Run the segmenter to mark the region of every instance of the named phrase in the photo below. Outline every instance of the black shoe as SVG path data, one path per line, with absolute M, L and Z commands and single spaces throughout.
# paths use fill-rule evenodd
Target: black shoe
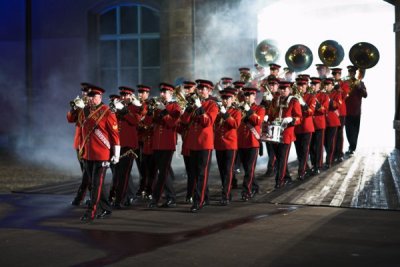
M 185 200 L 185 203 L 188 203 L 193 204 L 193 197 L 189 196 L 187 196 Z
M 297 178 L 297 180 L 302 181 L 306 178 L 303 178 L 306 176 L 302 175 L 299 175 Z
M 318 168 L 314 168 L 312 172 L 313 175 L 317 175 L 321 173 L 320 169 Z
M 254 196 L 259 193 L 259 191 L 257 188 L 256 190 L 252 190 L 250 197 L 252 198 L 256 197 Z
M 201 208 L 201 206 L 199 204 L 195 203 L 195 205 L 194 203 L 190 209 L 190 212 L 194 213 L 198 212 Z
M 246 193 L 242 193 L 241 198 L 242 200 L 246 202 L 250 200 L 251 196 L 250 195 Z
M 341 156 L 337 158 L 337 162 L 340 162 L 338 163 L 343 162 L 344 158 L 343 160 L 343 156 Z
M 82 201 L 80 201 L 76 199 L 74 199 L 71 203 L 71 205 L 75 206 L 79 206 L 81 202 Z
M 171 208 L 176 207 L 176 203 L 175 200 L 169 199 L 171 200 L 168 200 L 164 203 L 161 205 L 161 207 L 166 208 Z
M 112 211 L 107 210 L 103 210 L 101 213 L 96 215 L 96 218 L 99 219 L 103 219 L 108 217 L 111 216 L 112 212 Z
M 211 205 L 210 204 L 209 200 L 207 198 L 206 201 L 205 199 L 201 205 L 203 207 Z
M 323 169 L 326 170 L 327 170 L 331 167 L 330 164 L 324 164 Z
M 293 184 L 293 180 L 290 178 L 286 178 L 284 184 L 285 182 L 285 186 Z
M 80 221 L 82 221 L 84 223 L 90 223 L 94 221 L 94 217 L 91 217 L 87 211 L 81 218 L 80 216 Z
M 153 201 L 152 201 L 146 206 L 149 208 L 157 208 L 157 203 Z
M 124 206 L 128 206 L 126 207 L 131 206 L 134 204 L 135 200 L 133 197 L 128 197 L 125 202 L 124 205 Z
M 349 149 L 345 154 L 349 156 L 352 156 L 354 153 L 354 151 Z

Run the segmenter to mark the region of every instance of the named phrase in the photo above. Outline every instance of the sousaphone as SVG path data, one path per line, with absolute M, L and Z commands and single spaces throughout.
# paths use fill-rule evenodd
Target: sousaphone
M 270 39 L 265 39 L 258 44 L 255 51 L 255 59 L 258 64 L 264 67 L 269 67 L 269 64 L 272 63 L 276 62 L 279 58 L 280 54 L 275 41 L 274 41 Z
M 380 57 L 378 49 L 373 45 L 369 43 L 365 42 L 360 42 L 355 44 L 351 47 L 351 48 L 349 52 L 349 58 L 352 64 L 360 69 L 368 69 L 374 67 L 378 62 Z

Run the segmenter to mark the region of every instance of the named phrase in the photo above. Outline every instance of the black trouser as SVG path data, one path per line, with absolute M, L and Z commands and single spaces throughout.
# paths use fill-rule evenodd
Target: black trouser
M 107 167 L 108 162 L 104 161 L 95 161 L 85 160 L 85 168 L 91 181 L 90 203 L 88 207 L 89 216 L 94 219 L 98 206 L 101 211 L 105 210 L 107 211 L 111 211 L 111 208 L 104 190 L 104 183 Z
M 212 150 L 190 150 L 190 159 L 191 173 L 192 173 L 195 185 L 194 196 L 194 205 L 202 207 L 205 202 L 208 202 L 208 180 L 211 161 Z
M 251 196 L 252 192 L 258 192 L 259 188 L 259 187 L 255 179 L 255 170 L 257 161 L 258 153 L 258 148 L 241 148 L 237 151 L 239 152 L 244 171 L 243 185 L 242 192 L 242 196 L 244 195 Z
M 136 164 L 138 171 L 139 179 L 139 183 L 140 185 L 143 175 L 143 166 L 142 162 L 143 162 L 142 156 L 143 146 L 143 142 L 139 142 L 139 148 L 134 150 L 134 151 L 137 156 L 135 159 Z M 134 184 L 132 174 L 129 179 L 129 184 L 127 194 L 128 197 L 132 197 L 132 199 L 135 195 L 135 182 Z
M 189 200 L 189 199 L 194 197 L 195 184 L 193 176 L 191 172 L 190 157 L 191 156 L 183 156 L 184 160 L 184 163 L 187 176 L 187 188 L 186 199 Z
M 132 168 L 134 159 L 133 156 L 129 155 L 119 159 L 121 160 L 115 165 L 115 169 L 114 171 L 116 174 L 117 182 L 116 189 L 115 204 L 121 204 L 125 199 L 127 193 L 129 182 L 131 175 L 130 175 Z M 122 147 L 121 150 L 121 155 L 122 155 L 132 148 L 126 147 Z
M 274 144 L 270 142 L 266 142 L 267 151 L 268 155 L 268 160 L 267 171 L 270 170 L 274 170 L 275 166 L 276 158 L 274 146 Z
M 344 138 L 344 130 L 346 118 L 345 116 L 340 116 L 339 118 L 340 120 L 340 124 L 341 124 L 338 128 L 337 126 L 336 142 L 334 154 L 334 157 L 335 159 L 340 158 L 344 156 L 343 150 Z
M 335 145 L 337 129 L 339 127 L 327 127 L 325 133 L 325 144 L 326 158 L 325 163 L 330 167 L 332 163 Z
M 231 199 L 230 194 L 231 196 L 231 185 L 232 181 L 235 156 L 236 156 L 237 152 L 236 150 L 216 150 L 216 157 L 222 185 L 222 199 L 229 200 Z
M 154 156 L 154 154 L 143 154 L 142 157 L 143 176 L 141 178 L 138 192 L 140 192 L 140 193 L 144 191 L 147 195 L 152 195 L 153 191 L 152 190 L 154 185 L 154 181 L 156 180 L 157 171 L 156 168 L 156 164 Z
M 355 151 L 357 147 L 357 144 L 360 127 L 360 121 L 361 115 L 353 116 L 348 115 L 347 117 L 346 115 L 346 133 L 347 139 L 349 143 L 349 150 L 351 151 Z
M 296 134 L 296 136 L 295 147 L 298 160 L 298 175 L 300 176 L 304 176 L 307 169 L 310 169 L 307 165 L 310 147 L 311 140 L 312 136 L 312 133 L 302 133 L 300 134 Z
M 275 179 L 277 185 L 283 185 L 285 181 L 286 172 L 288 172 L 287 168 L 288 164 L 288 159 L 290 151 L 291 145 L 292 144 L 288 144 L 280 143 L 275 146 L 274 146 L 277 164 L 277 170 L 276 174 Z
M 153 154 L 156 168 L 156 170 L 158 173 L 157 179 L 153 187 L 153 200 L 156 204 L 160 199 L 165 188 L 165 194 L 167 201 L 171 200 L 175 201 L 175 197 L 176 198 L 171 177 L 168 172 L 171 170 L 171 163 L 174 152 L 174 150 L 154 150 Z
M 83 201 L 85 197 L 87 189 L 88 190 L 90 190 L 90 180 L 86 170 L 84 166 L 84 160 L 79 158 L 79 150 L 76 150 L 80 166 L 82 173 L 82 178 L 81 183 L 79 187 L 74 201 L 79 202 Z
M 113 198 L 114 200 L 116 196 L 116 191 L 118 184 L 118 180 L 117 173 L 115 169 L 116 169 L 116 165 L 112 164 L 111 163 L 110 168 L 112 175 L 112 180 L 109 192 L 109 194 L 108 198 L 110 202 L 113 202 Z
M 312 165 L 314 169 L 321 169 L 323 164 L 324 143 L 325 133 L 325 129 L 317 129 L 312 135 L 312 136 L 310 148 L 310 157 Z

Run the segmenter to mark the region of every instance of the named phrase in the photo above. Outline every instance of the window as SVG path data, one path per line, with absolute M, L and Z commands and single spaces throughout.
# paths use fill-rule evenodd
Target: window
M 158 11 L 142 5 L 131 5 L 127 6 L 118 6 L 108 10 L 100 15 L 99 39 L 100 43 L 100 48 L 99 52 L 101 85 L 105 88 L 109 90 L 117 89 L 117 87 L 123 85 L 135 87 L 142 83 L 153 87 L 157 87 L 160 80 L 160 20 Z

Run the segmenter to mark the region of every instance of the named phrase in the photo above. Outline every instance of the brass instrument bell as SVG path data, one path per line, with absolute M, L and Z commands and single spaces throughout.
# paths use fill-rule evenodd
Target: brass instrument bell
M 305 70 L 309 68 L 311 65 L 313 60 L 313 56 L 312 51 L 306 46 L 301 44 L 297 44 L 292 46 L 287 50 L 287 51 L 285 55 L 285 59 L 287 66 L 291 69 L 296 72 L 300 72 Z
M 318 50 L 318 54 L 320 59 L 326 66 L 333 67 L 338 66 L 342 61 L 344 57 L 344 50 L 342 46 L 337 42 L 333 40 L 326 40 L 320 44 Z
M 275 62 L 279 59 L 280 54 L 275 42 L 276 41 L 274 41 L 270 39 L 265 39 L 258 44 L 255 51 L 255 59 L 258 64 L 264 67 L 269 67 L 269 64 Z
M 365 42 L 361 42 L 354 44 L 351 48 L 349 52 L 349 58 L 352 64 L 357 67 L 361 69 L 366 69 L 374 67 L 378 62 L 380 57 L 378 49 L 373 45 L 369 43 Z

